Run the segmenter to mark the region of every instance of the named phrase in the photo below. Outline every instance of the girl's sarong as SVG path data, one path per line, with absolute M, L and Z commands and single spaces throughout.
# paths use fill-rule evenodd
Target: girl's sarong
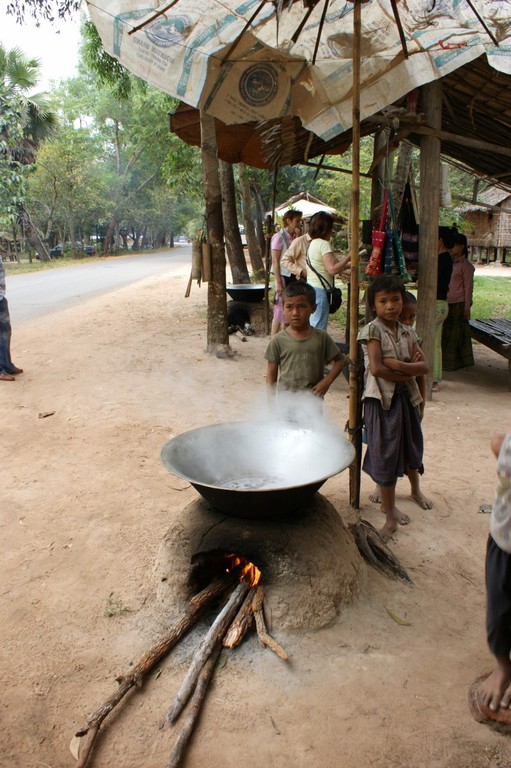
M 461 303 L 449 304 L 449 310 L 448 315 L 442 327 L 442 365 L 444 370 L 449 371 L 453 371 L 462 368 L 469 367 L 474 365 L 474 360 L 469 322 L 464 316 L 465 305 L 462 301 Z
M 397 383 L 389 411 L 385 411 L 377 398 L 367 398 L 364 402 L 364 419 L 368 442 L 362 468 L 380 487 L 393 487 L 398 479 L 414 468 L 423 474 L 423 437 L 418 408 L 412 405 L 406 387 Z

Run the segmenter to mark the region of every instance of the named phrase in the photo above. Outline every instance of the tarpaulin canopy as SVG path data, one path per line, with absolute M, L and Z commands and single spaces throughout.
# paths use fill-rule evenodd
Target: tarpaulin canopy
M 273 3 L 266 0 L 176 0 L 166 5 L 145 0 L 90 0 L 86 3 L 106 49 L 133 73 L 190 105 L 202 109 L 229 124 L 272 119 L 286 115 L 298 116 L 305 127 L 327 141 L 352 125 L 353 3 L 337 0 L 313 3 Z M 362 9 L 360 93 L 360 114 L 362 119 L 379 111 L 416 87 L 443 76 L 485 53 L 492 68 L 511 74 L 511 0 L 477 0 L 477 8 L 466 0 L 446 0 L 427 4 L 419 0 L 397 5 L 399 16 L 395 16 L 390 0 L 369 0 Z

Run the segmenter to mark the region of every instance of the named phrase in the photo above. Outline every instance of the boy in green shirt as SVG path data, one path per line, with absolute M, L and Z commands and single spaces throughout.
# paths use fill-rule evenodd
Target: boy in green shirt
M 342 371 L 344 364 L 344 357 L 331 337 L 324 331 L 310 326 L 310 318 L 316 308 L 315 292 L 313 287 L 306 283 L 297 282 L 287 285 L 282 294 L 283 308 L 286 325 L 285 329 L 274 336 L 271 340 L 266 351 L 267 369 L 266 379 L 268 386 L 274 389 L 278 386 L 278 390 L 297 391 L 310 390 L 314 395 L 323 398 L 334 381 Z M 324 366 L 334 363 L 326 375 Z

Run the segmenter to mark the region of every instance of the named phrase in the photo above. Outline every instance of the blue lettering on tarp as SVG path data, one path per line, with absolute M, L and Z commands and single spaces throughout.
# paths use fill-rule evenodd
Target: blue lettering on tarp
M 187 43 L 187 47 L 183 63 L 183 68 L 177 86 L 176 92 L 178 96 L 184 96 L 186 92 L 190 75 L 191 69 L 197 54 L 196 49 L 208 42 L 231 24 L 237 20 L 236 16 L 229 14 L 220 23 L 216 23 L 203 31 L 199 36 L 192 41 Z M 208 59 L 211 53 L 203 53 Z
M 113 25 L 114 29 L 113 40 L 113 49 L 114 55 L 118 57 L 121 55 L 122 41 L 126 23 L 130 21 L 130 20 L 137 21 L 153 11 L 154 11 L 154 8 L 149 8 L 143 10 L 120 14 L 114 18 Z

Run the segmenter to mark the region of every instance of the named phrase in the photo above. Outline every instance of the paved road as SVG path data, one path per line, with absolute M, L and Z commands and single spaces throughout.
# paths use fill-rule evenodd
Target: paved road
M 92 297 L 107 293 L 152 276 L 170 272 L 177 272 L 187 268 L 191 263 L 191 245 L 184 245 L 162 252 L 112 258 L 90 263 L 75 264 L 57 269 L 18 275 L 7 275 L 7 295 L 12 323 L 16 325 L 68 307 Z

